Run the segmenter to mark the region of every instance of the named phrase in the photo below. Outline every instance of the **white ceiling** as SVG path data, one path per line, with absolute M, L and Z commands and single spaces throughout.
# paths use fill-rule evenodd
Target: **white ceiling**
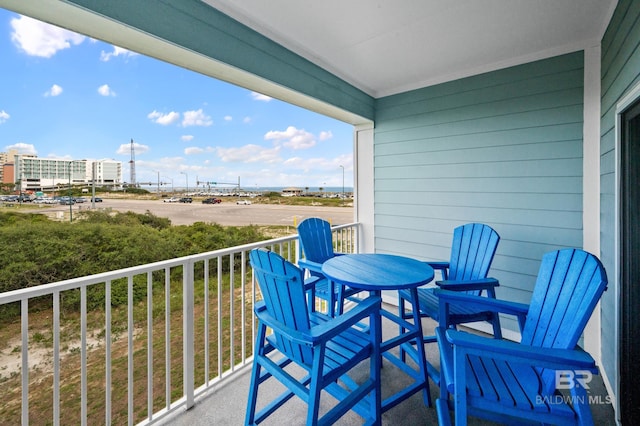
M 542 58 L 586 48 L 599 42 L 618 0 L 320 0 L 202 0 L 205 2 L 340 77 L 374 97 L 380 97 Z

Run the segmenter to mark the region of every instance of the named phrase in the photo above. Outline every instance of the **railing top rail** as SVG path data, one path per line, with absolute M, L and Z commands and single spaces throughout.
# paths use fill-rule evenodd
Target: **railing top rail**
M 64 291 L 128 277 L 130 276 L 178 266 L 191 262 L 197 262 L 206 259 L 223 256 L 267 246 L 295 240 L 299 237 L 296 233 L 288 236 L 211 251 L 132 267 L 56 282 L 0 293 L 0 305 L 36 297 L 52 294 L 59 291 Z M 357 222 L 331 227 L 334 231 L 350 227 L 357 226 Z

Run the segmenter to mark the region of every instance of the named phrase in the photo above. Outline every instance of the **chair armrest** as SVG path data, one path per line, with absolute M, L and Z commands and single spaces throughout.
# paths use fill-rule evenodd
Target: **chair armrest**
M 448 275 L 450 263 L 448 262 L 436 262 L 428 261 L 424 263 L 426 263 L 434 269 L 434 271 L 440 270 L 442 276 L 442 280 L 446 280 L 448 279 Z
M 359 302 L 356 307 L 350 309 L 345 313 L 334 318 L 322 324 L 312 327 L 311 334 L 312 341 L 326 341 L 341 333 L 345 330 L 357 324 L 363 319 L 373 314 L 378 316 L 381 309 L 381 297 L 377 296 L 370 296 Z
M 263 324 L 272 329 L 277 331 L 279 334 L 296 343 L 311 346 L 312 344 L 310 336 L 308 333 L 304 333 L 286 326 L 269 314 L 263 301 L 255 303 L 254 312 L 256 316 Z
M 441 270 L 448 269 L 449 267 L 449 262 L 435 262 L 427 261 L 429 262 L 425 262 L 435 270 Z
M 481 311 L 489 311 L 514 315 L 519 316 L 528 314 L 529 305 L 520 303 L 467 294 L 448 290 L 436 289 L 435 292 L 439 296 L 440 304 L 472 304 Z
M 516 316 L 521 331 L 523 330 L 529 306 L 525 304 L 497 299 L 493 297 L 487 297 L 474 295 L 437 288 L 434 292 L 439 297 L 439 317 L 441 324 L 449 324 L 449 305 L 463 305 L 472 306 L 474 311 L 479 312 L 488 312 L 501 313 Z M 493 288 L 486 291 L 491 292 Z
M 440 288 L 453 291 L 483 290 L 493 289 L 499 286 L 499 281 L 494 278 L 484 278 L 486 279 L 481 279 L 461 281 L 451 280 L 445 280 L 437 281 L 434 283 L 440 287 Z
M 284 337 L 296 343 L 311 346 L 315 345 L 316 343 L 326 341 L 355 325 L 363 319 L 372 314 L 377 314 L 381 308 L 381 298 L 376 296 L 370 296 L 358 304 L 355 308 L 351 309 L 346 313 L 316 326 L 312 327 L 310 331 L 304 333 L 284 325 L 279 321 L 270 315 L 266 309 L 264 302 L 257 302 L 254 308 L 254 312 L 261 322 L 271 328 Z
M 554 370 L 569 369 L 586 369 L 597 373 L 595 361 L 590 354 L 580 349 L 567 349 L 536 347 L 506 340 L 498 340 L 455 330 L 449 328 L 446 332 L 446 339 L 457 348 L 464 348 L 465 353 L 478 355 L 487 358 L 506 360 L 543 368 L 549 368 Z
M 307 269 L 314 272 L 321 273 L 322 264 L 317 262 L 310 261 L 306 259 L 301 259 L 298 261 L 298 265 L 300 268 Z
M 310 277 L 304 280 L 304 286 L 305 290 L 314 290 L 316 285 L 318 281 L 322 279 L 321 277 L 313 276 Z

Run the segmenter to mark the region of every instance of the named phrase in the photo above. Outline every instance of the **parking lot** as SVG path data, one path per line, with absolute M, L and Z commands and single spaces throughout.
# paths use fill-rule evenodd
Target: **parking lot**
M 219 204 L 202 204 L 201 200 L 195 198 L 192 203 L 165 203 L 161 200 L 103 199 L 102 203 L 95 203 L 95 209 L 111 209 L 124 212 L 144 213 L 148 211 L 160 217 L 165 217 L 170 219 L 173 225 L 187 225 L 198 221 L 205 222 L 214 222 L 224 226 L 267 225 L 292 225 L 307 217 L 321 217 L 336 225 L 354 222 L 354 209 L 349 207 L 290 206 L 286 205 L 263 204 L 237 205 L 234 200 L 224 200 Z M 46 206 L 33 210 L 41 212 L 47 211 L 53 213 L 58 212 L 69 213 L 69 206 Z M 91 209 L 91 201 L 72 206 L 74 215 L 79 211 Z

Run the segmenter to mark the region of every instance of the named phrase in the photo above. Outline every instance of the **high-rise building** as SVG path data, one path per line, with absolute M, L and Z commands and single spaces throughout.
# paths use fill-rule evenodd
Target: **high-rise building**
M 13 174 L 13 166 L 15 157 L 18 153 L 17 149 L 12 149 L 7 152 L 0 152 L 0 183 L 14 183 Z

